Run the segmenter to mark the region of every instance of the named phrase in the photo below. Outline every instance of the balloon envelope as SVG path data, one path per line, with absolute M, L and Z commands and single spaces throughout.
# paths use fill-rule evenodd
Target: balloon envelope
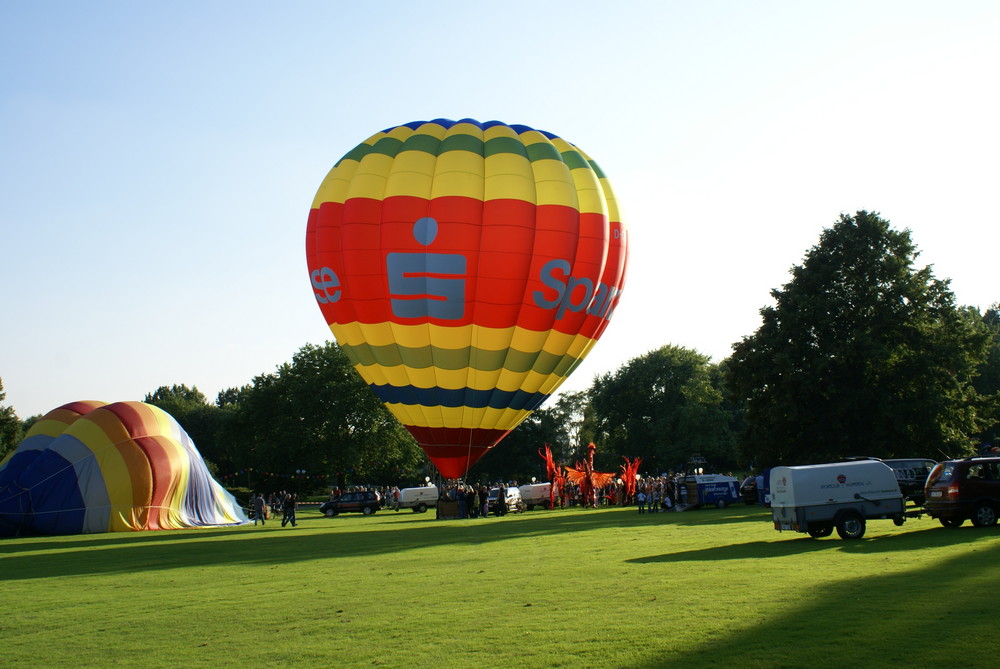
M 52 535 L 141 530 L 170 529 L 241 524 L 249 521 L 233 497 L 212 478 L 198 450 L 185 432 L 169 414 L 154 406 L 138 402 L 103 403 L 83 400 L 59 407 L 38 420 L 18 447 L 0 467 L 0 535 L 39 534 Z
M 608 180 L 584 151 L 555 135 L 517 124 L 440 120 L 415 122 L 378 132 L 346 154 L 322 181 L 309 214 L 306 240 L 308 267 L 315 298 L 337 341 L 368 385 L 410 432 L 446 478 L 461 477 L 473 463 L 546 400 L 586 356 L 608 324 L 623 288 L 627 261 L 627 239 Z

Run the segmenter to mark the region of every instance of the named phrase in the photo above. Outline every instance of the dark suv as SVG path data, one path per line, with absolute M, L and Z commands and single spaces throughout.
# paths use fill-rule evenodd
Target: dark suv
M 929 515 L 937 519 L 946 527 L 958 527 L 968 518 L 977 528 L 996 525 L 1000 508 L 1000 457 L 974 457 L 961 460 L 944 461 L 935 466 L 928 477 L 925 487 L 926 510 Z
M 377 494 L 373 491 L 356 491 L 345 493 L 320 505 L 320 510 L 326 517 L 333 517 L 342 512 L 360 512 L 366 515 L 371 515 L 381 508 L 381 503 Z

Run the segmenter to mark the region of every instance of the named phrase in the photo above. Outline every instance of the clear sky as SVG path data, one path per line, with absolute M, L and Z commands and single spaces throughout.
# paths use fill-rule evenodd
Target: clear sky
M 22 419 L 76 399 L 134 400 L 164 384 L 196 386 L 210 398 L 288 360 L 303 345 L 331 338 L 307 279 L 304 246 L 306 215 L 318 185 L 337 158 L 378 130 L 415 120 L 464 117 L 524 124 L 556 133 L 589 153 L 609 175 L 631 236 L 631 271 L 618 310 L 605 335 L 563 389 L 584 389 L 596 375 L 667 343 L 690 347 L 721 361 L 734 343 L 759 327 L 759 310 L 842 211 L 874 210 L 911 235 L 937 277 L 951 279 L 957 302 L 985 309 L 1000 299 L 1000 2 L 931 2 L 532 1 L 528 2 L 173 2 L 6 0 L 0 3 L 0 368 L 7 399 Z

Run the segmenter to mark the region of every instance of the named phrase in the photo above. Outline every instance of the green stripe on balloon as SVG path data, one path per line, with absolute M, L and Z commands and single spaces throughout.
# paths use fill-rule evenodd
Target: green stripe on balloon
M 558 355 L 542 351 L 537 353 L 520 351 L 513 349 L 500 351 L 486 350 L 470 347 L 451 349 L 431 346 L 419 347 L 406 347 L 395 344 L 379 346 L 360 344 L 356 345 L 342 345 L 341 348 L 353 363 L 365 366 L 380 365 L 388 368 L 403 365 L 417 369 L 436 368 L 444 370 L 456 370 L 467 369 L 481 371 L 493 371 L 504 369 L 517 373 L 532 371 L 544 375 L 567 376 L 579 363 L 580 359 L 569 355 Z
M 587 160 L 581 153 L 572 150 L 560 153 L 552 144 L 542 142 L 526 145 L 514 138 L 508 137 L 493 138 L 485 142 L 481 139 L 470 135 L 453 135 L 441 140 L 427 134 L 415 134 L 403 141 L 389 137 L 380 138 L 374 145 L 364 144 L 359 145 L 343 156 L 337 164 L 347 160 L 360 161 L 369 154 L 378 154 L 395 157 L 402 151 L 420 151 L 434 156 L 438 156 L 448 151 L 465 151 L 485 157 L 503 154 L 514 154 L 525 158 L 532 162 L 543 160 L 557 160 L 565 163 L 569 169 L 588 168 L 594 170 L 600 178 L 604 178 L 604 174 L 595 162 Z

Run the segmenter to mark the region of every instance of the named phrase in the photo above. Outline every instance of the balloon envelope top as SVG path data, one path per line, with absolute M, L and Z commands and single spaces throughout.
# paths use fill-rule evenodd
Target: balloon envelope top
M 309 213 L 306 241 L 308 267 L 314 296 L 336 340 L 364 380 L 413 436 L 445 478 L 461 478 L 475 461 L 541 405 L 582 361 L 608 325 L 623 289 L 627 262 L 627 238 L 609 182 L 597 164 L 579 148 L 552 133 L 496 122 L 436 120 L 412 122 L 376 133 L 339 159 L 320 186 Z

